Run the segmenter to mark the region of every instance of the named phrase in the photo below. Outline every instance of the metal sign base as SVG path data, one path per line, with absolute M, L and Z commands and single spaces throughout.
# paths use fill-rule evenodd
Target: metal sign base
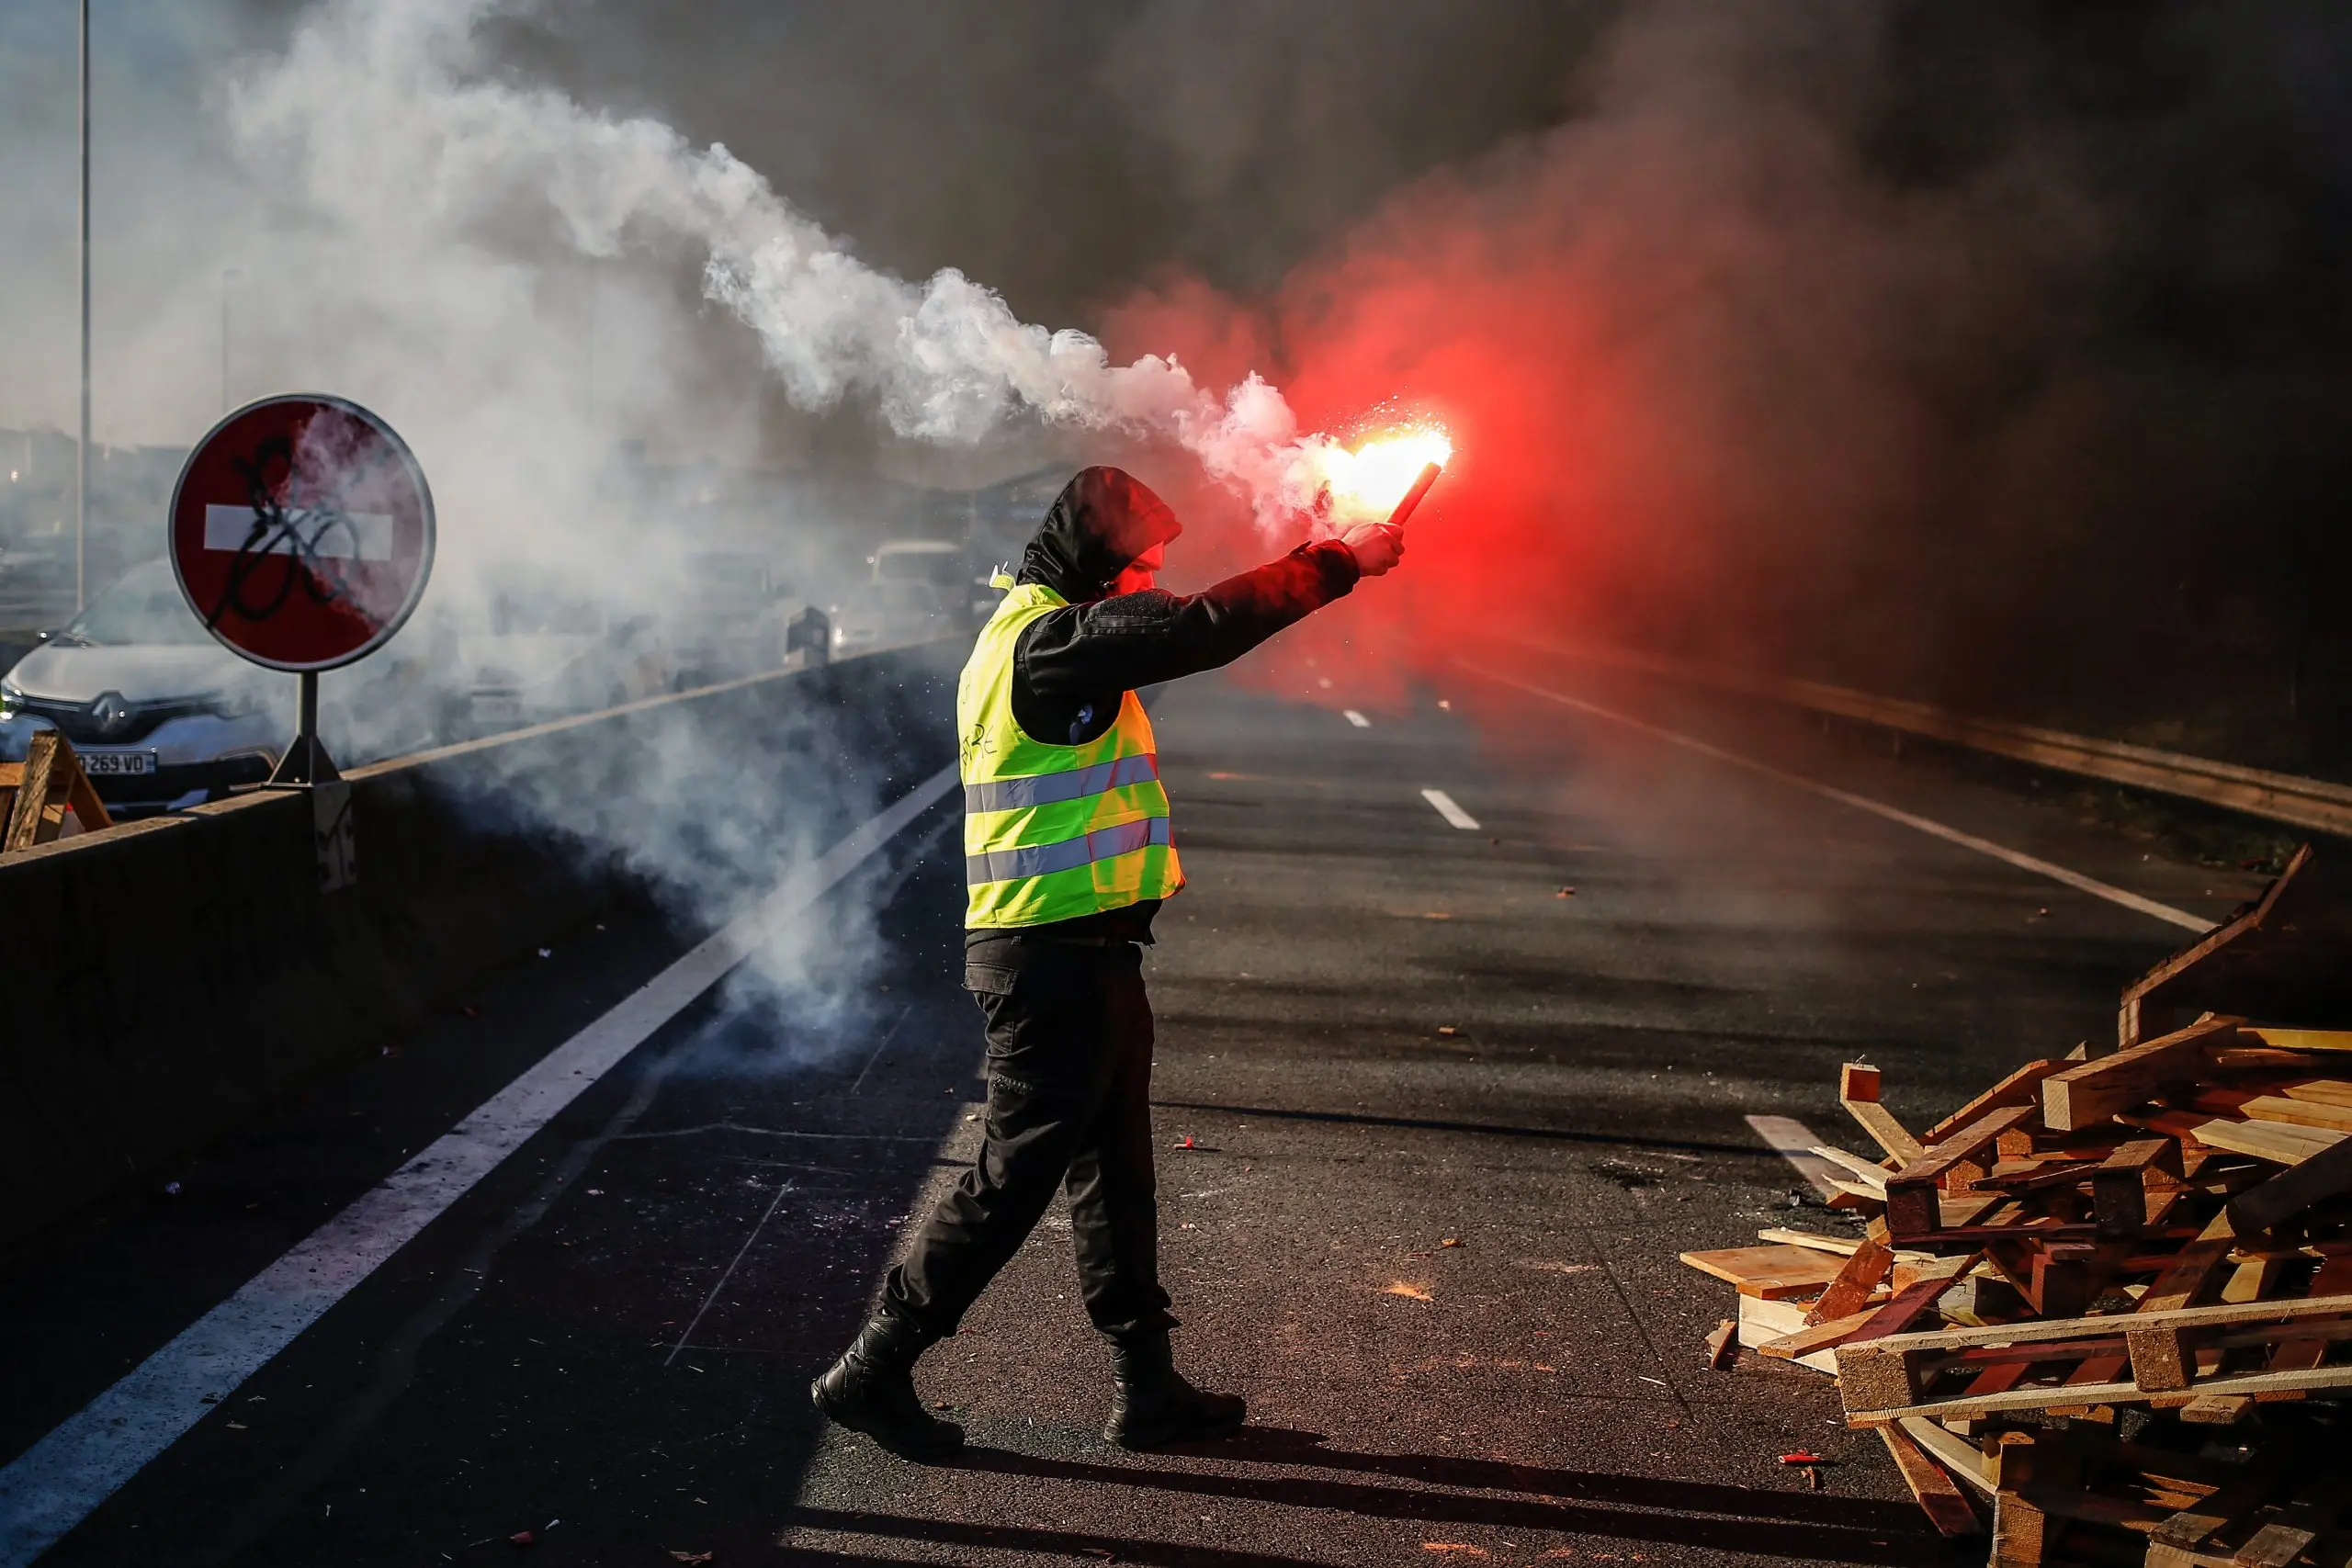
M 300 672 L 297 733 L 277 763 L 265 787 L 307 789 L 340 782 L 342 777 L 318 737 L 318 674 L 314 671 Z

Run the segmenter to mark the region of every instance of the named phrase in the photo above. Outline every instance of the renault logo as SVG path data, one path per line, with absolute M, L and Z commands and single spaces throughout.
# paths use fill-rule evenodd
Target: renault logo
M 102 735 L 111 737 L 119 734 L 130 726 L 135 716 L 136 709 L 117 692 L 107 692 L 94 702 L 90 710 L 91 716 Z

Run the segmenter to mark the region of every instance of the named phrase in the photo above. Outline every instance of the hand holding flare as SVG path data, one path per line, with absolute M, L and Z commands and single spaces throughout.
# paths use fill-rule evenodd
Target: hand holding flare
M 1335 510 L 1361 512 L 1396 493 L 1407 472 L 1414 475 L 1382 521 L 1365 521 L 1341 526 L 1340 536 L 1356 556 L 1363 576 L 1377 576 L 1396 566 L 1403 552 L 1403 527 L 1438 478 L 1451 452 L 1451 444 L 1442 433 L 1426 432 L 1370 442 L 1354 453 L 1337 451 L 1329 485 Z

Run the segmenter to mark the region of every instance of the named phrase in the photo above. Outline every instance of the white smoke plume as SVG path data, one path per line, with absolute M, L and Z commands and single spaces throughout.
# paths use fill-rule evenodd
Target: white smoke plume
M 1119 366 L 1089 333 L 1023 322 L 997 293 L 950 267 L 918 284 L 867 265 L 720 144 L 699 149 L 659 120 L 603 115 L 555 91 L 500 79 L 486 71 L 480 35 L 502 0 L 335 0 L 303 21 L 285 56 L 247 75 L 232 96 L 232 123 L 248 160 L 298 190 L 313 219 L 376 233 L 386 210 L 418 214 L 426 231 L 537 223 L 583 257 L 603 258 L 686 244 L 701 252 L 703 292 L 756 332 L 765 360 L 796 406 L 812 412 L 868 399 L 897 435 L 942 445 L 975 446 L 1024 417 L 1078 430 L 1176 441 L 1213 477 L 1249 498 L 1263 526 L 1274 529 L 1315 502 L 1323 438 L 1303 435 L 1280 391 L 1253 374 L 1222 394 L 1200 386 L 1175 358 L 1150 355 Z

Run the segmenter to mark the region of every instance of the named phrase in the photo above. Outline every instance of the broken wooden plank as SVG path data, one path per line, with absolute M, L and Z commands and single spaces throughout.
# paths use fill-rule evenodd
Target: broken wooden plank
M 1809 1248 L 1781 1245 L 1690 1252 L 1679 1254 L 1679 1261 L 1736 1286 L 1742 1294 L 1770 1300 L 1813 1296 L 1827 1286 L 1844 1266 L 1841 1260 Z
M 1899 1425 L 1888 1424 L 1876 1428 L 1910 1492 L 1939 1535 L 1951 1539 L 1977 1535 L 1982 1528 L 1975 1512 L 1956 1484 Z
M 1724 1319 L 1706 1337 L 1707 1364 L 1711 1370 L 1725 1370 L 1735 1363 L 1739 1347 L 1737 1319 Z
M 2055 1059 L 2032 1061 L 2015 1070 L 1921 1135 L 1922 1145 L 1931 1145 L 1948 1138 L 1955 1132 L 1993 1111 L 2012 1105 L 2034 1103 L 2039 1095 L 2041 1081 L 2065 1067 L 2067 1064 Z
M 1882 1196 L 1888 1173 L 1880 1166 L 1847 1150 L 1831 1145 L 1815 1145 L 1808 1152 L 1838 1168 L 1838 1173 L 1850 1181 L 1860 1185 Z
M 2302 1100 L 2285 1094 L 2247 1095 L 2231 1109 L 2235 1115 L 2248 1121 L 2344 1132 L 2352 1131 L 2352 1106 Z
M 1894 1259 L 1892 1250 L 1875 1239 L 1869 1239 L 1849 1257 L 1805 1315 L 1808 1326 L 1848 1316 L 1860 1311 L 1878 1289 L 1892 1269 Z
M 2340 1131 L 2276 1122 L 2215 1119 L 2199 1123 L 2194 1135 L 2207 1145 L 2287 1166 L 2294 1166 L 2343 1141 L 2347 1134 Z
M 2041 1084 L 2042 1120 L 2052 1131 L 2075 1131 L 2091 1126 L 2182 1085 L 2194 1082 L 2208 1070 L 2211 1048 L 2235 1043 L 2239 1018 L 2203 1018 L 2188 1027 L 2051 1076 Z
M 1881 1069 L 1860 1063 L 1847 1063 L 1840 1071 L 1840 1102 L 1892 1160 L 1902 1163 L 1918 1158 L 1923 1151 L 1921 1144 L 1880 1102 Z
M 2352 1108 L 2352 1081 L 2324 1078 L 2314 1078 L 2282 1086 L 2278 1092 L 2284 1096 L 2301 1101 Z
M 2247 1234 L 2269 1231 L 2322 1201 L 2352 1190 L 2352 1140 L 2346 1140 L 2313 1154 L 2264 1181 L 2248 1188 L 2230 1199 L 2225 1213 L 2232 1224 Z
M 1964 1162 L 1984 1156 L 2003 1134 L 2033 1119 L 2036 1111 L 2032 1105 L 2011 1105 L 1993 1111 L 1930 1147 L 1921 1156 L 1885 1179 L 1888 1230 L 1896 1238 L 1930 1235 L 1943 1227 L 1939 1189 L 1947 1176 Z M 1993 1161 L 1987 1158 L 1983 1162 L 1988 1171 Z
M 1821 1323 L 1808 1322 L 1794 1331 L 1763 1342 L 1755 1347 L 1760 1355 L 1778 1359 L 1803 1360 L 1805 1357 L 1832 1349 L 1868 1325 L 1877 1309 L 1869 1309 Z
M 2281 1028 L 2263 1025 L 2242 1028 L 2242 1032 L 2259 1040 L 2267 1045 L 2284 1050 L 2309 1052 L 2352 1052 L 2352 1031 Z
M 1913 1416 L 1894 1424 L 1954 1476 L 1989 1498 L 1996 1489 L 1984 1451 L 1973 1443 L 1938 1423 Z

